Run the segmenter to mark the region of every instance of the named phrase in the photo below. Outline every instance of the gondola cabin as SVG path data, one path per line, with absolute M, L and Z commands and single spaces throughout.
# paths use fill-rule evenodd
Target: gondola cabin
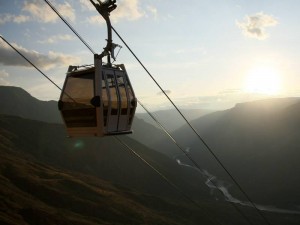
M 102 58 L 95 54 L 94 62 L 94 66 L 80 68 L 73 66 L 69 66 L 64 85 L 60 98 L 58 106 L 67 129 L 67 132 L 70 137 L 89 136 L 100 136 L 124 134 L 132 133 L 131 127 L 133 120 L 137 104 L 137 100 L 125 69 L 124 65 L 106 65 L 102 64 Z

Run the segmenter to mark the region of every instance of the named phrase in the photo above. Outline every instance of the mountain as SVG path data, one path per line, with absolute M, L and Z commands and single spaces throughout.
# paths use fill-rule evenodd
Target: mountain
M 300 98 L 277 98 L 237 104 L 234 108 L 228 110 L 217 112 L 204 116 L 199 119 L 192 121 L 192 124 L 206 143 L 220 160 L 236 179 L 249 195 L 253 198 L 254 202 L 292 209 L 298 209 L 300 201 L 300 179 L 296 174 L 300 174 L 300 166 L 299 162 L 300 156 Z M 191 131 L 186 125 L 173 133 L 177 141 L 184 146 L 188 146 L 192 157 L 197 160 L 203 169 L 206 169 L 222 180 L 226 181 L 229 186 L 234 184 L 227 176 L 207 149 Z M 230 187 L 231 192 L 237 194 L 238 192 L 234 186 Z
M 4 116 L 0 115 L 0 132 L 2 143 L 7 143 L 15 149 L 28 154 L 45 164 L 95 176 L 122 186 L 142 192 L 162 196 L 169 196 L 173 198 L 178 195 L 172 188 L 151 169 L 135 156 L 126 147 L 121 144 L 114 137 L 96 138 L 87 138 L 73 139 L 67 138 L 63 125 L 57 124 L 52 124 L 10 116 Z M 198 189 L 200 185 L 194 185 L 191 181 L 194 176 L 181 170 L 175 160 L 172 160 L 162 154 L 148 148 L 132 139 L 124 137 L 118 137 L 150 163 L 176 182 L 190 184 L 186 188 L 192 194 L 199 196 Z M 200 196 L 204 197 L 206 193 Z
M 1 109 L 6 115 L 0 115 L 0 183 L 1 187 L 0 196 L 2 200 L 0 218 L 0 224 L 125 224 L 197 224 L 199 220 L 208 223 L 209 219 L 199 217 L 198 209 L 187 200 L 155 172 L 112 137 L 102 138 L 90 138 L 68 139 L 63 125 L 57 123 L 53 124 L 40 121 L 38 116 L 33 119 L 25 119 L 29 115 L 18 112 L 10 113 L 20 115 L 16 116 L 7 115 L 11 106 L 6 102 L 0 101 Z M 186 179 L 188 187 L 184 187 L 185 183 L 182 179 L 185 175 L 176 162 L 157 152 L 152 150 L 129 138 L 118 137 L 136 151 L 146 160 L 166 176 L 172 178 L 172 183 L 181 182 L 184 190 L 201 199 L 207 194 L 201 194 L 197 191 L 199 184 L 194 185 Z M 15 97 L 23 107 L 33 105 L 37 107 L 40 102 L 33 100 L 31 96 L 16 88 L 8 88 L 8 93 L 15 93 Z M 3 94 L 2 99 L 6 96 L 9 100 L 9 94 Z M 26 111 L 26 108 L 22 108 L 21 112 Z
M 86 157 L 84 153 L 79 154 L 86 168 L 83 168 L 74 161 L 74 154 L 69 155 L 62 148 L 60 156 L 52 143 L 52 151 L 45 157 L 41 143 L 50 137 L 46 135 L 44 139 L 35 139 L 42 141 L 31 142 L 30 134 L 24 136 L 7 127 L 13 127 L 17 130 L 24 123 L 31 126 L 30 132 L 39 127 L 44 127 L 37 132 L 43 136 L 56 130 L 59 125 L 55 125 L 8 116 L 0 116 L 0 199 L 0 224 L 8 225 L 21 224 L 43 224 L 82 225 L 105 224 L 124 225 L 128 224 L 169 225 L 189 225 L 206 224 L 243 225 L 248 223 L 231 205 L 223 201 L 209 200 L 208 196 L 203 198 L 203 194 L 207 195 L 206 191 L 199 187 L 199 192 L 194 196 L 186 189 L 180 189 L 194 201 L 198 204 L 193 204 L 176 191 L 169 186 L 165 187 L 161 182 L 153 182 L 152 175 L 135 160 L 126 163 L 123 161 L 125 168 L 119 168 L 112 162 L 111 169 L 103 172 L 113 174 L 115 170 L 121 172 L 124 181 L 134 179 L 125 172 L 131 171 L 130 167 L 135 168 L 136 172 L 135 176 L 136 182 L 159 189 L 162 193 L 157 195 L 141 192 L 139 188 L 127 188 L 118 183 L 114 183 L 110 181 L 101 179 L 102 174 L 97 175 L 93 163 L 86 164 Z M 252 212 L 251 208 L 239 206 L 246 214 L 251 215 L 251 220 L 260 224 L 260 218 Z M 275 220 L 274 225 L 280 225 L 284 221 L 280 215 L 266 213 Z M 289 223 L 283 224 L 295 225 L 299 222 L 298 217 L 294 215 L 289 215 Z M 28 142 L 26 146 L 17 143 L 27 137 Z M 188 178 L 194 183 L 199 183 L 197 176 Z M 105 148 L 93 153 L 95 161 L 99 160 L 98 152 Z M 82 142 L 71 142 L 70 145 L 82 146 Z M 61 155 L 68 155 L 66 161 Z M 184 183 L 181 187 L 191 185 L 188 183 Z M 81 150 L 73 148 L 73 153 Z M 41 151 L 33 151 L 36 147 Z M 96 162 L 103 164 L 105 160 Z M 138 174 L 143 173 L 142 179 Z M 44 155 L 44 161 L 40 158 Z M 33 132 L 31 136 L 37 134 Z
M 97 138 L 66 138 L 66 133 L 62 124 L 45 122 L 37 116 L 33 118 L 26 114 L 27 107 L 34 103 L 38 107 L 40 101 L 18 90 L 16 95 L 21 94 L 28 97 L 11 97 L 7 95 L 6 99 L 19 99 L 19 104 L 25 106 L 18 111 L 8 113 L 13 104 L 0 101 L 1 110 L 7 113 L 0 114 L 0 199 L 0 222 L 4 224 L 175 224 L 249 224 L 241 212 L 254 224 L 264 224 L 259 215 L 248 203 L 199 142 L 193 136 L 187 127 L 183 127 L 173 133 L 176 140 L 202 167 L 198 170 L 168 138 L 169 146 L 150 139 L 154 137 L 165 143 L 167 139 L 162 139 L 163 132 L 140 119 L 135 118 L 136 126 L 133 135 L 118 137 L 130 148 L 126 147 L 113 137 Z M 296 164 L 298 157 L 297 153 L 299 136 L 297 119 L 300 107 L 298 99 L 280 99 L 272 101 L 244 103 L 226 111 L 211 113 L 191 122 L 201 134 L 247 192 L 273 225 L 299 225 L 298 198 L 298 176 L 290 176 L 299 172 Z M 277 146 L 277 130 L 270 127 L 276 120 L 281 121 L 285 141 L 279 144 L 276 154 L 270 154 L 270 141 Z M 159 175 L 132 153 L 131 148 L 162 174 Z M 103 193 L 108 193 L 113 199 L 103 198 Z M 254 144 L 257 140 L 261 140 L 259 148 Z M 166 182 L 162 177 L 167 178 L 172 184 Z M 149 145 L 158 147 L 154 151 Z M 42 102 L 47 105 L 52 102 Z M 47 118 L 47 113 L 42 118 Z
M 151 148 L 172 158 L 175 153 L 180 153 L 176 148 L 168 135 L 163 131 L 161 126 L 156 123 L 151 116 L 146 113 L 137 113 L 135 119 L 133 123 L 133 129 L 134 133 L 130 136 L 135 140 Z M 177 111 L 173 110 L 159 110 L 161 111 L 151 112 L 151 113 L 160 124 L 165 128 L 168 133 L 171 133 L 185 124 L 185 122 Z M 210 111 L 206 110 L 194 109 L 190 109 L 188 110 L 182 110 L 182 112 L 189 121 L 200 117 L 209 113 Z
M 63 122 L 60 114 L 58 110 L 56 101 L 40 101 L 32 96 L 24 90 L 18 87 L 8 86 L 0 86 L 0 114 L 7 115 L 12 115 L 27 119 L 29 119 L 51 123 L 57 123 L 62 124 Z M 137 113 L 132 126 L 134 133 L 129 137 L 145 145 L 150 148 L 157 150 L 157 151 L 168 155 L 168 152 L 164 151 L 165 147 L 157 144 L 164 140 L 164 141 L 169 138 L 154 121 L 149 115 L 141 113 Z M 178 114 L 173 110 L 162 110 L 154 113 L 159 121 L 163 121 L 163 125 L 170 131 L 183 125 L 183 120 L 180 120 Z M 184 114 L 191 119 L 197 118 L 209 112 L 208 111 L 202 110 L 183 110 Z M 178 121 L 178 123 L 174 123 L 173 121 Z
M 174 109 L 169 109 L 167 110 L 162 110 L 156 111 L 152 113 L 158 121 L 161 121 L 163 126 L 170 132 L 172 132 L 176 130 L 185 124 L 185 122 L 182 118 L 180 114 Z M 181 111 L 188 121 L 191 121 L 213 112 L 211 110 L 199 109 L 181 109 Z M 137 113 L 137 117 L 144 120 L 146 122 L 150 124 L 155 124 L 155 123 L 151 117 L 146 113 Z
M 198 216 L 195 208 L 183 205 L 177 202 L 120 188 L 95 177 L 47 165 L 35 160 L 29 155 L 6 146 L 6 148 L 1 141 L 0 162 L 0 223 L 4 225 L 27 224 L 39 224 L 50 225 L 55 224 L 66 225 L 119 224 L 159 224 L 164 225 L 168 224 L 172 225 L 185 224 L 197 224 L 197 221 L 202 221 L 207 224 L 209 221 Z
M 57 102 L 53 101 L 41 101 L 33 97 L 27 92 L 22 89 L 22 88 L 10 86 L 0 86 L 0 99 L 1 105 L 0 110 L 0 114 L 9 115 L 13 115 L 21 117 L 47 122 L 54 123 L 62 123 L 62 120 L 58 110 L 57 109 Z

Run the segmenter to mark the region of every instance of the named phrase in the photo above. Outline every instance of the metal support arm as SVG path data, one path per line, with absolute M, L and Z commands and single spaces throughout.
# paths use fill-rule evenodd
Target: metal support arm
M 97 3 L 96 3 L 92 0 L 89 1 L 93 4 L 96 9 L 105 20 L 107 25 L 107 34 L 108 32 L 107 44 L 100 56 L 102 57 L 107 56 L 107 63 L 110 64 L 111 64 L 110 59 L 111 56 L 115 61 L 114 50 L 114 49 L 117 45 L 112 42 L 112 29 L 110 19 L 109 17 L 111 12 L 117 7 L 116 2 L 116 0 L 108 0 L 104 2 L 99 1 L 101 0 L 96 0 L 99 2 Z

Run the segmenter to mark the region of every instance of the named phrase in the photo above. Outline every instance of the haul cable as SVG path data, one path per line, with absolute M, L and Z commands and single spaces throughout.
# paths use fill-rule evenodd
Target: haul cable
M 203 209 L 199 204 L 187 195 L 176 185 L 172 182 L 164 175 L 157 169 L 154 167 L 143 158 L 140 155 L 124 142 L 119 139 L 120 138 L 114 137 L 122 144 L 136 156 L 146 164 L 153 170 L 163 179 L 178 192 L 185 198 L 190 201 L 198 207 L 198 208 Z M 62 91 L 62 89 L 52 80 L 43 72 L 36 66 L 25 56 L 8 42 L 4 37 L 0 35 L 0 38 L 6 43 L 14 50 L 19 54 L 32 66 L 51 82 L 53 84 L 60 90 Z M 203 215 L 210 217 L 209 218 L 210 220 L 214 222 L 214 224 L 222 225 L 219 221 L 215 221 L 215 219 L 206 214 Z
M 237 181 L 230 172 L 220 160 L 218 157 L 206 142 L 197 131 L 191 124 L 169 96 L 164 90 L 161 86 L 151 74 L 141 61 L 136 55 L 125 41 L 112 25 L 112 29 L 119 38 L 131 53 L 154 82 L 166 97 L 176 110 L 181 116 L 189 127 L 195 133 L 199 140 L 203 143 L 206 148 L 211 154 L 213 157 L 223 169 L 247 199 L 266 223 L 266 224 L 271 225 L 267 218 L 264 215 L 256 206 L 249 196 L 248 195 L 243 189 Z M 94 51 L 91 48 L 80 36 L 75 30 L 62 16 L 48 0 L 44 0 L 51 8 L 63 21 L 74 33 L 89 49 L 94 55 Z

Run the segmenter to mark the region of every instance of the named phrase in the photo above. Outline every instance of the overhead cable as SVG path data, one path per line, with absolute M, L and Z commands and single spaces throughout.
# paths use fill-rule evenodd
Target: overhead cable
M 268 225 L 272 225 L 270 223 L 264 215 L 257 207 L 248 195 L 243 189 L 237 181 L 225 166 L 211 148 L 187 119 L 169 96 L 156 80 L 151 74 L 140 60 L 120 35 L 115 29 L 116 28 L 112 27 L 113 30 L 130 52 L 143 68 L 153 81 L 158 87 L 166 97 L 176 110 L 179 113 L 186 123 L 190 128 L 196 135 L 213 157 L 223 169 L 235 184 L 238 188 L 244 195 L 251 204 L 256 210 L 263 219 Z
M 143 162 L 155 172 L 163 179 L 172 187 L 185 198 L 189 201 L 196 205 L 198 208 L 203 209 L 203 208 L 198 202 L 194 200 L 186 194 L 175 184 L 170 180 L 163 174 L 157 169 L 154 167 L 140 155 L 132 148 L 119 138 L 115 136 L 116 141 L 117 140 L 129 150 L 131 150 L 129 151 Z M 215 218 L 211 217 L 211 216 L 203 212 L 201 212 L 204 216 L 209 217 L 209 219 L 215 223 L 220 224 L 220 222 L 215 220 Z
M 134 149 L 129 146 L 124 142 L 118 138 L 116 137 L 115 137 L 118 141 L 128 149 L 133 154 L 141 160 L 148 166 L 153 170 L 163 179 L 172 187 L 185 198 L 190 201 L 198 207 L 198 208 L 203 209 L 199 203 L 195 201 L 187 195 L 176 185 L 172 182 L 164 175 L 157 169 L 154 167 L 138 154 Z M 53 84 L 60 90 L 62 91 L 62 89 L 44 73 L 36 66 L 25 56 L 22 54 L 7 41 L 4 37 L 0 35 L 0 38 L 4 41 L 12 48 L 18 53 L 32 66 L 37 70 L 44 76 Z M 212 217 L 202 212 L 205 216 L 208 216 L 211 221 L 213 221 L 214 224 L 223 225 L 218 221 L 217 221 Z
M 0 34 L 0 38 L 8 45 L 14 50 L 25 60 L 38 71 L 49 81 L 56 87 L 61 91 L 62 91 L 62 88 L 57 85 L 52 79 L 43 72 L 36 66 L 23 54 L 16 48 L 10 43 L 1 35 Z M 64 92 L 64 94 L 70 98 L 73 102 L 76 102 L 68 93 Z
M 179 149 L 193 164 L 199 171 L 201 171 L 201 167 L 199 165 L 180 145 L 175 139 L 172 135 L 158 120 L 139 100 L 138 99 L 138 102 L 141 106 L 147 113 L 155 122 L 163 131 L 172 141 Z M 253 224 L 250 220 L 233 202 L 229 202 L 247 222 L 251 225 L 253 225 Z M 211 179 L 210 181 L 217 189 L 221 194 L 223 194 L 221 190 L 220 190 L 215 182 Z
M 37 70 L 47 79 L 60 90 L 62 91 L 62 89 L 52 80 L 44 73 L 37 67 L 26 57 L 17 49 L 11 44 L 1 35 L 0 34 L 0 38 L 8 45 L 14 50 L 24 59 L 32 66 Z
M 112 29 L 135 58 L 150 77 L 170 102 L 176 110 L 181 116 L 189 127 L 195 133 L 199 140 L 203 143 L 206 148 L 211 154 L 213 157 L 223 169 L 243 194 L 253 207 L 268 225 L 271 225 L 267 218 L 264 215 L 257 207 L 248 195 L 229 171 L 210 147 L 201 136 L 197 131 L 186 118 L 181 111 L 161 86 L 151 74 L 140 60 L 116 30 L 112 25 L 111 27 Z M 48 0 L 44 0 L 53 10 L 65 23 L 76 35 L 90 50 L 93 54 L 95 54 L 94 52 L 78 33 L 75 30 L 59 13 L 51 3 L 50 4 Z
M 66 19 L 64 19 L 64 18 L 56 9 L 48 0 L 45 0 L 45 1 L 50 7 L 59 17 L 73 32 L 81 41 L 94 55 L 96 53 L 93 50 L 85 41 L 76 31 Z

